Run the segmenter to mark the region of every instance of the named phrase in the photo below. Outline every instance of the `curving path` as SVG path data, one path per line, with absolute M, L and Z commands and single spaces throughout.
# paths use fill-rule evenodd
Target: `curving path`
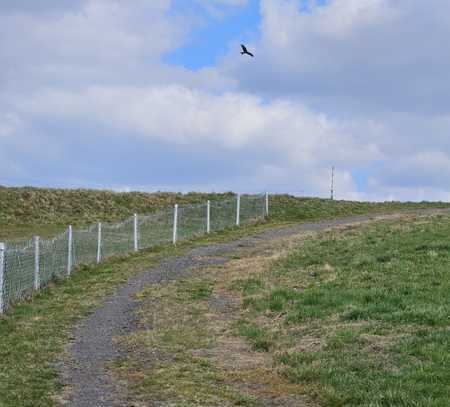
M 106 299 L 103 305 L 87 318 L 77 325 L 73 333 L 74 341 L 67 347 L 67 357 L 58 364 L 59 375 L 67 390 L 63 403 L 75 407 L 132 406 L 126 391 L 108 372 L 107 365 L 121 356 L 120 347 L 115 344 L 113 338 L 131 332 L 135 327 L 135 311 L 140 304 L 135 295 L 141 291 L 148 285 L 186 277 L 193 268 L 221 264 L 227 261 L 226 256 L 232 254 L 235 249 L 244 246 L 255 246 L 258 241 L 275 239 L 297 234 L 303 231 L 323 230 L 332 227 L 368 221 L 377 218 L 377 216 L 357 216 L 326 222 L 300 224 L 288 227 L 269 229 L 256 235 L 239 239 L 228 243 L 210 245 L 194 249 L 184 256 L 166 259 L 157 267 L 146 271 L 132 278 L 124 285 L 119 287 L 115 293 Z M 401 213 L 423 215 L 437 213 L 449 213 L 450 209 L 433 209 Z M 212 257 L 220 255 L 226 259 L 219 259 Z

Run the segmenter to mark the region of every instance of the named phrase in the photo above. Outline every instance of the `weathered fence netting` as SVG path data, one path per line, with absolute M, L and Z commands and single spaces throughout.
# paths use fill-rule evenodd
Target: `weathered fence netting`
M 220 231 L 232 226 L 249 224 L 262 219 L 268 214 L 268 194 L 263 195 L 238 195 L 233 198 L 219 201 L 215 200 L 193 205 L 177 205 L 172 208 L 145 215 L 138 214 L 117 224 L 99 223 L 84 229 L 73 229 L 69 227 L 67 231 L 50 240 L 36 238 L 12 243 L 0 243 L 0 314 L 10 306 L 49 284 L 53 280 L 68 276 L 77 265 L 98 263 L 102 260 L 115 255 L 122 255 L 166 243 L 190 238 L 211 232 Z

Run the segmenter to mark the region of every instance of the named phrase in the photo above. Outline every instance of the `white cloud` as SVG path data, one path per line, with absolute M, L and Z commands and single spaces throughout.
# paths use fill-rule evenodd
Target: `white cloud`
M 26 3 L 20 1 L 14 9 L 0 8 L 0 85 L 3 91 L 0 97 L 0 111 L 8 113 L 0 125 L 0 139 L 24 138 L 15 142 L 35 146 L 43 135 L 35 128 L 42 122 L 80 128 L 80 138 L 95 138 L 95 133 L 108 131 L 133 143 L 165 143 L 187 149 L 206 149 L 210 152 L 239 157 L 241 165 L 247 164 L 251 171 L 222 182 L 229 188 L 231 181 L 260 189 L 327 195 L 329 188 L 329 166 L 336 165 L 337 197 L 381 199 L 388 198 L 446 197 L 450 172 L 450 123 L 448 107 L 450 103 L 450 56 L 440 44 L 450 35 L 450 3 L 440 0 L 399 2 L 392 0 L 331 0 L 327 6 L 318 6 L 311 0 L 309 12 L 300 11 L 300 0 L 261 0 L 261 36 L 249 45 L 256 55 L 256 59 L 243 59 L 235 50 L 216 67 L 193 72 L 178 66 L 170 66 L 162 62 L 163 55 L 183 45 L 197 21 L 191 16 L 176 15 L 169 0 L 138 0 L 132 5 L 123 1 L 87 0 L 67 9 L 47 0 L 45 13 L 30 12 Z M 247 5 L 245 0 L 216 0 L 203 3 L 216 11 L 235 9 Z M 354 175 L 361 170 L 370 174 L 368 190 L 357 186 Z M 66 149 L 65 136 L 62 132 L 52 155 Z M 93 124 L 86 135 L 82 130 L 85 123 Z M 194 185 L 216 185 L 214 181 L 202 181 Z
M 147 138 L 160 138 L 165 141 L 184 144 L 203 142 L 229 149 L 237 149 L 252 146 L 256 149 L 268 149 L 279 152 L 289 160 L 316 163 L 322 160 L 337 160 L 343 163 L 355 163 L 379 158 L 379 153 L 376 145 L 360 139 L 357 135 L 360 129 L 368 130 L 372 127 L 375 134 L 380 129 L 375 124 L 358 122 L 348 124 L 328 119 L 325 115 L 315 113 L 303 105 L 280 100 L 265 103 L 259 98 L 245 93 L 226 93 L 217 95 L 177 85 L 141 88 L 125 87 L 91 87 L 79 92 L 70 92 L 54 90 L 39 92 L 25 100 L 20 99 L 16 103 L 17 109 L 26 115 L 75 120 L 97 120 L 105 126 L 118 127 Z
M 450 15 L 450 3 L 442 0 L 431 0 L 426 3 L 416 0 L 401 2 L 393 0 L 331 0 L 327 6 L 315 6 L 311 0 L 309 12 L 300 11 L 300 0 L 261 0 L 261 39 L 251 44 L 258 58 L 252 63 L 232 56 L 225 61 L 225 72 L 240 79 L 242 89 L 275 96 L 302 97 L 326 110 L 332 109 L 341 112 L 351 108 L 354 114 L 398 110 L 428 110 L 441 111 L 443 103 L 450 103 L 450 54 L 443 51 L 442 40 L 450 36 L 450 25 L 444 16 Z
M 369 136 L 379 133 L 384 129 L 375 123 L 365 122 L 344 123 L 313 112 L 305 106 L 281 100 L 267 102 L 257 97 L 242 93 L 214 94 L 177 85 L 148 87 L 142 89 L 130 87 L 91 87 L 78 92 L 51 90 L 37 93 L 26 100 L 16 100 L 16 107 L 23 115 L 40 119 L 59 120 L 76 123 L 93 123 L 124 135 L 131 144 L 136 139 L 150 144 L 155 141 L 206 150 L 243 154 L 253 162 L 249 173 L 242 173 L 235 186 L 244 185 L 253 189 L 267 189 L 270 184 L 272 190 L 327 195 L 329 190 L 329 168 L 332 163 L 338 165 L 340 196 L 352 197 L 355 187 L 351 174 L 351 167 L 383 158 L 377 145 L 358 135 L 363 131 Z
M 108 83 L 120 81 L 145 80 L 146 75 L 150 78 L 155 71 L 158 77 L 162 77 L 160 60 L 162 55 L 180 46 L 183 42 L 193 22 L 176 15 L 169 15 L 171 3 L 169 0 L 135 0 L 131 8 L 129 3 L 112 0 L 88 0 L 80 9 L 74 10 L 69 9 L 66 13 L 48 14 L 10 13 L 0 14 L 0 59 L 2 63 L 0 71 L 4 87 L 17 89 L 21 87 L 27 89 L 50 84 L 62 87 L 72 87 L 88 83 Z M 26 26 L 26 30 L 18 29 Z

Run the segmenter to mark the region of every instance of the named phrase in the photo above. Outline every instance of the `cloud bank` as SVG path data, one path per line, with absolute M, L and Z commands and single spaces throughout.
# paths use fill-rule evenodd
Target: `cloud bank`
M 0 170 L 7 183 L 36 183 L 50 185 L 156 189 L 224 189 L 281 191 L 325 196 L 329 189 L 329 168 L 336 165 L 337 197 L 356 199 L 450 199 L 450 111 L 450 55 L 439 45 L 450 33 L 450 3 L 440 0 L 399 2 L 392 0 L 332 0 L 324 4 L 294 0 L 260 0 L 260 23 L 249 45 L 257 57 L 252 60 L 239 56 L 239 38 L 228 45 L 230 50 L 216 66 L 194 70 L 164 62 L 164 57 L 188 44 L 190 36 L 200 22 L 191 14 L 181 12 L 176 3 L 168 0 L 136 1 L 131 8 L 126 2 L 99 0 L 69 2 L 45 1 L 39 10 L 24 1 L 0 7 L 0 81 L 3 91 L 0 97 L 0 139 L 4 147 L 0 153 Z M 245 9 L 247 0 L 219 0 L 202 5 L 210 7 L 212 23 L 220 23 L 215 12 L 224 8 Z M 177 174 L 170 171 L 165 161 L 184 169 Z M 134 153 L 133 159 L 120 159 L 121 152 Z M 136 176 L 137 170 L 150 176 Z M 120 165 L 109 160 L 120 160 Z

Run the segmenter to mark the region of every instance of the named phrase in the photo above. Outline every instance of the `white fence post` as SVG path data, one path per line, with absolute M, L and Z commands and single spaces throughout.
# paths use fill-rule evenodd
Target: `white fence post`
M 5 264 L 5 245 L 4 243 L 0 243 L 0 314 L 4 313 L 5 309 L 4 298 L 4 284 Z
M 101 261 L 101 257 L 102 239 L 102 225 L 100 221 L 98 224 L 97 249 L 97 263 L 98 265 Z
M 173 244 L 176 244 L 177 236 L 177 227 L 178 209 L 178 204 L 175 204 L 174 209 L 173 227 Z
M 268 217 L 269 215 L 269 195 L 266 191 L 265 196 L 265 216 Z
M 236 215 L 236 225 L 239 226 L 240 224 L 240 194 L 237 194 L 237 198 Z
M 34 236 L 34 249 L 35 253 L 34 260 L 34 290 L 38 291 L 40 288 L 40 240 L 39 236 Z
M 68 251 L 67 270 L 67 274 L 70 275 L 72 270 L 72 245 L 73 247 L 72 240 L 72 226 L 70 225 L 68 229 Z
M 139 248 L 138 235 L 138 216 L 135 212 L 134 217 L 134 251 L 137 252 Z
M 207 204 L 207 234 L 211 233 L 210 232 L 210 202 L 208 199 Z

